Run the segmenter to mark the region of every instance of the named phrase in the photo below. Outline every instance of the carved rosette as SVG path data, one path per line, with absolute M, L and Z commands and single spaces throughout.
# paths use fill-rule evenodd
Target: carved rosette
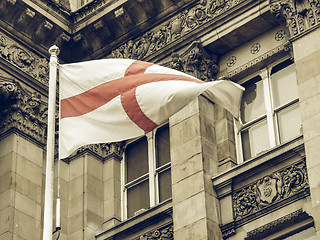
M 155 230 L 151 232 L 144 234 L 138 238 L 136 239 L 143 240 L 173 240 L 173 226 L 169 226 L 162 229 Z
M 201 42 L 193 42 L 182 54 L 176 53 L 171 54 L 171 61 L 163 64 L 165 66 L 191 75 L 201 80 L 206 81 L 212 81 L 217 74 L 218 73 L 217 56 L 209 55 L 202 46 Z
M 10 130 L 14 128 L 45 145 L 45 137 L 47 121 L 47 106 L 41 99 L 40 94 L 36 93 L 30 93 L 22 89 L 18 83 L 7 81 L 0 81 L 0 132 L 1 134 Z
M 44 58 L 40 58 L 34 54 L 28 51 L 6 36 L 0 34 L 0 57 L 29 75 L 45 85 L 48 85 L 48 79 L 49 73 L 48 60 Z
M 197 5 L 189 9 L 185 10 L 158 27 L 138 38 L 127 42 L 116 49 L 107 57 L 112 58 L 131 58 L 141 60 L 150 55 L 165 47 L 172 42 L 178 40 L 183 36 L 213 19 L 217 16 L 244 1 L 242 0 L 201 0 Z
M 270 206 L 280 202 L 284 200 L 309 190 L 309 182 L 308 184 L 306 165 L 304 161 L 289 166 L 270 175 L 266 176 L 251 184 L 247 186 L 236 191 L 233 195 L 233 207 L 235 220 L 239 220 L 263 209 Z
M 271 12 L 278 17 L 281 17 L 285 19 L 287 27 L 288 27 L 291 37 L 293 37 L 303 33 L 307 30 L 319 24 L 320 24 L 320 0 L 303 0 L 299 1 L 293 0 L 270 0 L 269 3 Z

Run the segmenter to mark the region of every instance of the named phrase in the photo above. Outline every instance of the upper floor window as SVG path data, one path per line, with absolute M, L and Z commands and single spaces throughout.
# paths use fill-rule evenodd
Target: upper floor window
M 301 118 L 299 110 L 299 105 L 297 83 L 294 63 L 288 60 L 275 66 L 264 69 L 255 77 L 243 84 L 246 89 L 243 95 L 241 107 L 241 118 L 244 125 L 237 137 L 239 148 L 238 155 L 240 161 L 249 159 L 264 151 L 289 140 L 301 134 Z
M 125 150 L 125 160 L 123 166 L 123 201 L 124 205 L 123 218 L 127 218 L 135 215 L 136 212 L 143 209 L 147 209 L 167 199 L 171 198 L 171 171 L 170 148 L 169 125 L 167 124 L 149 133 L 145 136 L 128 144 Z

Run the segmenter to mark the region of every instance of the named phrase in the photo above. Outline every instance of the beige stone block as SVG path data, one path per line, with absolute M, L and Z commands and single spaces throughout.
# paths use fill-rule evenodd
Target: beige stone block
M 84 227 L 86 215 L 84 211 L 81 212 L 73 216 L 69 217 L 68 222 L 68 239 L 73 239 L 72 236 L 73 233 L 75 233 L 80 230 L 82 232 L 83 227 Z M 83 238 L 79 238 L 77 239 L 81 239 Z M 81 234 L 80 236 L 82 236 Z
M 0 194 L 0 210 L 2 210 L 10 206 L 14 206 L 14 204 L 15 198 L 14 200 L 15 191 L 11 189 L 7 190 Z
M 200 136 L 200 119 L 198 114 L 197 114 L 177 124 L 170 128 L 170 145 L 173 149 L 195 138 Z
M 84 211 L 85 209 L 84 210 L 85 205 L 84 198 L 83 196 L 78 196 L 78 197 L 73 199 L 68 202 L 68 217 L 70 218 Z
M 113 198 L 105 201 L 104 202 L 104 221 L 108 221 L 110 219 L 114 218 L 121 219 L 121 201 L 122 200 Z
M 87 227 L 91 228 L 93 233 L 96 234 L 100 232 L 98 231 L 102 231 L 103 218 L 102 214 L 97 214 L 91 211 L 87 211 Z
M 15 185 L 15 190 L 25 196 L 39 204 L 41 204 L 41 200 L 42 195 L 41 188 L 39 185 L 34 183 L 27 179 L 26 179 L 18 174 L 16 174 L 13 179 L 13 185 Z
M 68 187 L 68 201 L 71 201 L 83 195 L 84 187 L 84 176 L 81 176 L 69 182 Z
M 39 204 L 35 201 L 23 195 L 18 192 L 16 192 L 15 195 L 15 208 L 20 211 L 30 216 L 36 220 L 40 221 L 41 219 L 41 205 Z
M 111 158 L 112 159 L 108 159 L 103 165 L 103 181 L 105 181 L 109 179 L 116 179 L 120 181 L 121 177 L 121 162 L 118 160 Z
M 22 156 L 40 167 L 42 167 L 43 159 L 45 158 L 44 151 L 43 149 L 31 142 L 19 136 L 17 136 L 17 147 L 16 151 L 18 155 Z
M 200 136 L 199 136 L 181 145 L 174 147 L 171 145 L 170 149 L 171 159 L 171 166 L 173 166 L 178 165 L 183 163 L 187 160 L 193 157 L 198 154 L 198 155 L 202 153 L 202 140 Z
M 310 168 L 308 166 L 308 175 L 310 187 L 311 191 L 313 189 L 319 189 L 320 192 L 320 177 L 319 179 L 320 173 L 320 164 Z M 320 198 L 319 200 L 319 205 L 320 203 Z
M 216 117 L 215 116 L 215 109 L 214 106 L 216 105 L 205 97 L 201 95 L 198 97 L 199 107 L 199 111 L 200 115 L 206 116 L 206 118 L 207 118 L 214 122 Z
M 14 213 L 14 222 L 15 220 L 14 229 L 14 234 L 15 234 L 24 239 L 31 239 L 40 240 L 41 238 L 41 226 L 40 221 L 37 220 L 28 214 L 27 214 L 16 209 Z
M 303 132 L 305 142 L 306 141 L 308 141 L 320 135 L 320 112 L 312 117 L 303 121 L 302 123 L 303 127 Z
M 303 82 L 298 84 L 298 87 L 299 101 L 302 102 L 318 94 L 320 90 L 320 75 L 316 76 L 314 76 L 314 77 L 304 81 Z
M 308 141 L 305 141 L 306 160 L 308 169 L 310 168 L 310 169 L 320 164 L 319 153 L 320 140 L 320 136 L 318 136 Z
M 203 162 L 203 166 L 204 172 L 205 172 L 211 175 L 211 177 L 212 177 L 218 174 L 218 168 L 219 164 L 216 158 L 218 158 L 217 157 L 210 154 L 203 154 L 202 160 Z
M 8 190 L 12 187 L 13 187 L 12 185 L 13 181 L 12 172 L 8 172 L 2 175 L 0 175 L 0 194 Z
M 207 226 L 208 238 L 206 239 L 215 240 L 219 240 L 223 239 L 222 236 L 222 234 L 218 223 L 209 219 L 207 219 Z
M 235 144 L 232 142 L 228 140 L 222 143 L 218 144 L 217 143 L 217 147 L 218 153 L 217 151 L 218 160 L 221 161 L 228 158 L 236 159 L 236 151 Z
M 320 102 L 320 90 L 319 88 L 319 93 L 315 95 L 314 95 L 302 102 L 300 102 L 300 104 L 301 120 L 303 121 L 308 119 L 319 113 L 320 113 L 320 104 L 314 104 Z
M 13 230 L 14 221 L 13 214 L 14 214 L 13 207 L 8 207 L 1 210 L 0 211 L 0 236 L 7 232 L 12 232 Z M 1 236 L 0 238 L 1 240 Z
M 17 174 L 18 174 L 22 176 L 26 179 L 29 180 L 34 183 L 41 187 L 42 185 L 42 167 L 41 167 L 33 162 L 19 155 L 17 155 Z
M 84 236 L 84 233 L 82 229 L 80 230 L 79 230 L 73 233 L 69 234 L 68 233 L 68 238 L 65 239 L 72 240 L 81 240 L 79 239 L 83 240 L 82 239 L 86 240 L 88 239 L 84 239 L 83 234 Z
M 65 163 L 64 161 L 60 160 L 59 162 L 60 166 L 60 170 L 59 175 L 60 179 L 65 180 L 63 181 L 69 182 L 69 173 L 70 175 L 69 168 L 69 164 Z M 58 176 L 58 161 L 56 160 L 54 164 L 54 176 Z
M 295 60 L 296 66 L 296 68 L 298 85 L 310 79 L 316 77 L 314 76 L 320 75 L 320 70 L 318 66 L 318 64 L 320 60 L 320 50 L 314 50 L 314 52 L 296 61 Z
M 11 171 L 15 172 L 16 170 L 16 165 L 14 160 L 15 154 L 16 153 L 11 152 L 6 155 L 2 156 L 0 159 L 0 176 L 4 175 L 6 173 Z
M 202 192 L 189 198 L 184 201 L 179 203 L 175 205 L 173 205 L 173 222 L 175 227 L 175 231 L 186 226 L 190 225 L 194 222 L 206 217 L 205 206 L 205 196 L 204 192 Z
M 210 192 L 212 193 L 205 192 L 205 202 L 206 214 L 206 218 L 212 220 L 212 221 L 217 223 L 218 224 L 220 222 L 220 218 L 218 216 L 219 206 L 219 202 L 216 197 L 214 193 Z
M 23 238 L 15 234 L 13 234 L 13 240 L 25 240 L 25 238 Z
M 225 118 L 216 122 L 215 125 L 216 137 L 216 141 L 217 143 L 221 143 L 227 140 L 234 142 L 235 142 L 234 135 L 233 121 L 232 121 Z
M 295 60 L 299 60 L 311 54 L 320 49 L 319 43 L 320 33 L 319 31 L 313 31 L 305 35 L 301 38 L 300 38 L 293 42 L 293 48 L 294 52 Z
M 221 220 L 221 224 L 225 224 L 229 223 L 233 221 L 233 208 L 231 195 L 229 195 L 221 199 L 220 200 L 220 208 Z
M 201 154 L 198 154 L 178 165 L 175 165 L 171 167 L 172 183 L 173 185 L 179 182 L 184 180 L 189 177 L 195 174 L 195 173 L 202 172 L 203 168 L 203 164 L 202 163 L 203 159 Z
M 0 159 L 4 156 L 9 155 L 7 154 L 14 152 L 16 148 L 16 136 L 15 134 L 11 134 L 3 139 L 1 139 L 0 144 Z
M 9 240 L 13 239 L 13 235 L 12 232 L 6 232 L 2 234 L 0 232 L 0 240 Z
M 211 120 L 202 115 L 200 115 L 200 134 L 202 138 L 206 139 L 211 142 L 214 143 L 216 142 L 215 129 L 214 122 Z
M 110 180 L 106 180 L 103 184 L 104 184 L 104 189 L 103 191 L 104 195 L 104 199 L 107 200 L 113 198 L 121 199 L 121 182 L 119 180 L 109 179 Z
M 87 209 L 96 214 L 99 215 L 103 216 L 103 200 L 104 202 L 103 195 L 103 185 L 101 181 L 97 180 L 91 180 L 96 178 L 92 178 L 89 182 L 89 179 L 87 183 L 86 202 L 86 209 Z
M 169 118 L 169 123 L 170 127 L 171 127 L 185 120 L 194 115 L 199 113 L 199 99 L 197 98 L 190 103 L 182 109 Z
M 80 156 L 80 157 L 73 159 L 69 164 L 69 181 L 73 181 L 74 179 L 78 178 L 84 174 L 84 156 Z
M 209 239 L 208 236 L 207 222 L 205 218 L 203 218 L 185 227 L 181 228 L 177 230 L 174 227 L 174 239 L 192 240 Z
M 217 104 L 214 104 L 214 111 L 215 117 L 215 121 L 218 122 L 219 120 L 226 119 L 233 121 L 233 116 L 224 108 Z
M 204 191 L 204 179 L 203 172 L 201 171 L 196 173 L 195 173 L 172 185 L 172 199 L 173 205 L 175 205 L 199 193 L 200 192 Z M 176 171 L 172 170 L 173 176 L 175 175 Z
M 103 231 L 105 231 L 119 224 L 121 222 L 117 219 L 114 218 L 107 220 L 103 223 Z
M 103 180 L 102 175 L 103 177 L 103 163 L 101 161 L 90 155 L 86 155 L 86 160 L 87 170 L 88 174 L 94 176 L 101 181 Z

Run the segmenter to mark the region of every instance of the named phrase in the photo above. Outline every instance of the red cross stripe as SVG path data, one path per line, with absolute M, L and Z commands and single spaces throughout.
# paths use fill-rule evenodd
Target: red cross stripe
M 121 94 L 121 102 L 123 107 L 129 118 L 147 133 L 158 126 L 143 113 L 136 99 L 136 88 L 144 84 L 149 83 L 163 81 L 168 81 L 172 80 L 177 81 L 189 81 L 199 83 L 204 83 L 201 81 L 188 76 L 170 74 L 154 73 L 145 73 L 147 68 L 154 64 L 140 61 L 135 61 L 126 70 L 124 77 L 103 83 L 87 91 L 77 95 L 61 100 L 60 110 L 61 112 L 61 119 L 69 117 L 76 117 L 90 112 L 102 106 Z

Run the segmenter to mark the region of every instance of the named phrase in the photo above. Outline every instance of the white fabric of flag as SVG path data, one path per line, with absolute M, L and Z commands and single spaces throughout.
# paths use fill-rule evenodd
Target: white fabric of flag
M 199 95 L 205 92 L 206 97 L 228 110 L 234 117 L 238 118 L 243 88 L 237 84 L 227 80 L 222 80 L 210 82 L 204 82 L 182 72 L 147 62 L 128 59 L 103 59 L 84 62 L 60 65 L 59 75 L 60 101 L 59 146 L 59 152 L 60 158 L 66 158 L 79 147 L 89 144 L 116 142 L 126 140 L 144 135 L 166 121 L 173 115 L 189 103 Z

